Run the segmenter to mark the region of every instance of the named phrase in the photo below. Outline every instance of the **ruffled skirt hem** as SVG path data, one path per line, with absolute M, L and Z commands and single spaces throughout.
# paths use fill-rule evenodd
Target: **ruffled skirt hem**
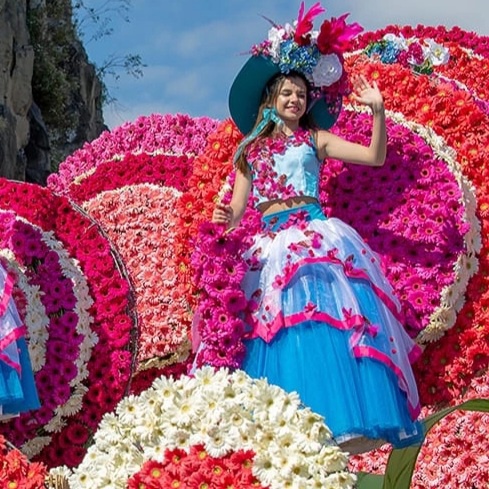
M 243 368 L 252 377 L 264 377 L 288 391 L 298 392 L 304 404 L 325 417 L 326 422 L 337 437 L 363 436 L 383 439 L 397 446 L 418 442 L 423 436 L 419 423 L 414 422 L 419 413 L 419 401 L 411 364 L 421 351 L 402 328 L 399 304 L 382 271 L 379 258 L 350 226 L 337 219 L 325 219 L 319 206 L 314 204 L 266 217 L 265 227 L 245 256 L 249 269 L 242 285 L 249 302 L 246 320 L 248 327 L 247 352 Z

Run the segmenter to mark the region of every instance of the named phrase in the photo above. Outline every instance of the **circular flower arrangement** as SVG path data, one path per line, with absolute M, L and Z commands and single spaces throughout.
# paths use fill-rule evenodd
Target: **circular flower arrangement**
M 46 462 L 49 466 L 65 464 L 71 466 L 78 465 L 86 450 L 86 444 L 96 429 L 103 414 L 113 408 L 127 390 L 133 361 L 130 350 L 132 321 L 127 315 L 129 285 L 120 271 L 112 253 L 110 244 L 91 220 L 71 206 L 65 198 L 53 195 L 51 191 L 37 186 L 1 179 L 0 184 L 0 232 L 1 254 L 9 269 L 18 276 L 14 293 L 20 314 L 28 330 L 29 346 L 35 378 L 42 406 L 38 410 L 26 413 L 0 426 L 1 433 L 30 457 Z M 113 323 L 126 326 L 117 328 L 117 343 L 113 339 Z
M 213 479 L 221 477 L 237 487 L 267 487 L 281 489 L 285 487 L 310 487 L 353 488 L 356 477 L 346 471 L 347 457 L 332 440 L 330 432 L 320 416 L 301 406 L 296 393 L 289 394 L 263 380 L 253 380 L 240 370 L 230 373 L 225 369 L 217 371 L 207 367 L 196 371 L 194 377 L 183 376 L 178 380 L 163 377 L 156 379 L 152 387 L 138 396 L 128 396 L 118 406 L 115 413 L 106 415 L 84 460 L 69 478 L 71 488 L 140 487 L 151 481 L 152 487 L 177 487 L 184 485 L 190 489 L 208 487 Z M 187 479 L 182 479 L 182 474 L 194 473 Z
M 190 275 L 188 271 L 191 246 L 186 226 L 181 227 L 182 218 L 193 220 L 186 203 L 195 157 L 203 152 L 208 134 L 216 128 L 216 121 L 206 117 L 194 118 L 184 115 L 153 115 L 138 118 L 134 123 L 125 124 L 111 133 L 107 132 L 72 155 L 61 164 L 59 173 L 49 177 L 49 186 L 55 191 L 67 195 L 87 212 L 104 229 L 124 263 L 124 267 L 133 286 L 137 325 L 137 356 L 136 373 L 130 388 L 135 393 L 148 386 L 155 377 L 163 372 L 181 373 L 187 370 L 186 362 L 189 358 L 191 316 L 190 311 Z
M 431 27 L 389 26 L 384 29 L 361 36 L 354 47 L 358 49 L 348 60 L 351 69 L 358 70 L 377 80 L 385 96 L 387 108 L 403 114 L 405 119 L 430 129 L 442 138 L 452 150 L 464 176 L 473 186 L 476 199 L 468 206 L 475 209 L 481 225 L 480 238 L 468 231 L 467 243 L 480 241 L 480 260 L 478 269 L 467 287 L 464 299 L 459 301 L 460 311 L 456 317 L 452 308 L 443 308 L 440 312 L 441 319 L 450 315 L 454 324 L 438 342 L 428 344 L 423 357 L 415 366 L 422 403 L 426 405 L 422 415 L 429 414 L 445 404 L 456 404 L 473 397 L 488 397 L 488 392 L 480 387 L 487 381 L 489 324 L 487 314 L 488 301 L 487 234 L 489 199 L 487 183 L 487 162 L 489 148 L 487 144 L 489 84 L 485 75 L 489 61 L 488 38 L 465 32 L 458 28 Z M 489 479 L 486 461 L 478 456 L 487 452 L 487 440 L 479 433 L 486 430 L 489 422 L 487 414 L 471 413 L 458 413 L 450 416 L 430 432 L 427 444 L 422 448 L 414 476 L 412 487 L 484 487 Z M 430 76 L 416 74 L 402 63 L 384 64 L 378 56 L 368 57 L 369 48 L 387 35 L 402 36 L 412 42 L 424 43 L 424 39 L 431 39 L 449 53 L 449 61 L 434 67 Z M 382 471 L 385 466 L 387 450 L 352 459 L 352 467 L 356 469 Z M 450 293 L 444 296 L 450 300 Z

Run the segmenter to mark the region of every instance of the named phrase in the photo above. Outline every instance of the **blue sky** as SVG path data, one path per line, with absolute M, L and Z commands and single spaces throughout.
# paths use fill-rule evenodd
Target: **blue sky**
M 121 15 L 109 11 L 112 34 L 89 42 L 90 24 L 84 23 L 85 45 L 89 58 L 100 66 L 111 56 L 140 55 L 145 66 L 143 77 L 138 79 L 123 73 L 117 81 L 110 78 L 106 80 L 111 94 L 118 100 L 104 109 L 105 122 L 111 128 L 151 113 L 184 113 L 193 116 L 207 116 L 219 119 L 228 118 L 227 97 L 229 88 L 236 74 L 247 58 L 246 53 L 251 46 L 265 38 L 270 25 L 260 16 L 265 16 L 280 24 L 294 20 L 297 16 L 300 0 L 121 0 L 129 3 L 129 9 Z M 349 20 L 359 22 L 368 31 L 391 24 L 459 26 L 466 30 L 489 36 L 489 23 L 487 19 L 487 0 L 332 0 L 322 1 L 327 12 L 316 20 L 317 27 L 324 18 L 350 12 Z M 85 0 L 86 4 L 95 7 L 105 4 L 107 0 Z M 109 0 L 108 5 L 122 5 L 116 0 Z M 316 0 L 306 1 L 306 8 L 310 7 Z M 123 15 L 130 19 L 125 22 Z

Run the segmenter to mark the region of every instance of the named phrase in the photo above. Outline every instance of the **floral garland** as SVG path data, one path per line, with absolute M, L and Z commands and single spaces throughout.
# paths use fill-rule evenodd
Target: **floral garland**
M 74 466 L 80 461 L 86 450 L 86 443 L 96 429 L 103 414 L 113 408 L 127 390 L 133 357 L 129 351 L 132 322 L 127 315 L 129 286 L 117 267 L 110 245 L 91 220 L 72 207 L 65 198 L 54 196 L 51 191 L 37 186 L 0 179 L 0 215 L 3 255 L 7 260 L 11 269 L 17 272 L 19 288 L 16 293 L 21 300 L 20 312 L 28 327 L 36 371 L 34 377 L 44 403 L 40 409 L 20 416 L 0 426 L 1 432 L 25 452 L 50 466 L 63 464 Z M 116 344 L 109 335 L 114 323 L 126 326 L 118 331 L 119 339 Z
M 175 241 L 177 232 L 177 222 L 171 212 L 181 195 L 177 190 L 149 184 L 140 184 L 103 192 L 84 204 L 84 209 L 101 225 L 116 248 L 124 264 L 134 288 L 135 296 L 135 307 L 138 323 L 137 370 L 150 368 L 156 364 L 161 367 L 180 361 L 188 356 L 189 348 L 189 332 L 185 325 L 190 323 L 188 308 L 183 286 L 179 280 L 176 265 Z
M 230 233 L 226 232 L 222 226 L 209 223 L 201 225 L 198 242 L 192 257 L 192 266 L 195 272 L 194 280 L 200 291 L 200 298 L 195 315 L 193 334 L 194 348 L 199 350 L 194 363 L 198 367 L 205 365 L 220 367 L 239 368 L 244 358 L 245 348 L 242 339 L 245 332 L 245 325 L 239 314 L 247 308 L 247 300 L 240 286 L 246 270 L 246 265 L 240 257 L 246 246 L 247 232 L 243 226 Z
M 253 380 L 240 370 L 230 374 L 225 368 L 217 371 L 207 367 L 196 371 L 194 377 L 182 377 L 179 381 L 164 377 L 156 379 L 152 387 L 140 395 L 125 398 L 118 406 L 115 413 L 106 415 L 84 460 L 73 472 L 69 479 L 71 489 L 115 487 L 125 487 L 132 476 L 132 486 L 154 468 L 156 474 L 164 460 L 174 454 L 169 463 L 175 466 L 180 458 L 191 463 L 196 453 L 198 461 L 208 456 L 218 459 L 217 464 L 223 467 L 227 460 L 236 460 L 242 452 L 252 453 L 251 474 L 260 483 L 252 487 L 314 487 L 353 488 L 356 477 L 346 471 L 347 457 L 331 439 L 331 434 L 320 416 L 301 406 L 296 393 L 288 394 L 278 387 L 270 385 L 264 380 Z M 161 472 L 161 477 L 175 479 L 177 473 L 169 468 Z M 206 483 L 210 475 L 203 479 L 192 476 L 190 487 L 199 487 L 196 482 Z M 234 477 L 245 477 L 248 469 L 241 464 Z
M 187 284 L 186 295 L 192 310 L 196 311 L 204 288 L 200 282 L 201 274 L 198 270 L 199 255 L 205 260 L 211 260 L 211 255 L 204 255 L 212 247 L 212 243 L 208 242 L 210 235 L 201 236 L 201 226 L 209 221 L 219 192 L 232 170 L 232 160 L 235 149 L 243 137 L 231 120 L 226 120 L 220 124 L 216 130 L 208 136 L 208 143 L 203 153 L 195 158 L 192 173 L 189 179 L 189 189 L 177 203 L 176 207 L 179 223 L 180 234 L 177 249 L 179 261 L 178 267 L 182 275 L 182 282 Z M 197 330 L 205 342 L 205 332 L 203 338 L 201 329 L 205 324 L 201 322 L 200 326 L 192 325 L 194 334 Z M 215 295 L 213 301 L 216 307 L 222 307 L 227 310 L 228 304 L 216 303 L 217 298 Z M 206 252 L 202 252 L 200 245 L 208 243 Z M 230 365 L 235 365 L 236 359 L 232 359 Z M 232 265 L 239 267 L 239 260 Z M 239 296 L 240 290 L 235 288 L 235 292 Z M 198 341 L 194 337 L 194 346 Z M 205 261 L 200 261 L 203 266 Z M 218 250 L 217 245 L 213 249 Z M 236 351 L 242 351 L 240 347 Z

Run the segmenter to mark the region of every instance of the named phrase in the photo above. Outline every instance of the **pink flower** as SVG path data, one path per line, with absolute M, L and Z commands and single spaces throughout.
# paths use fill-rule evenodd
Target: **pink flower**
M 304 12 L 305 6 L 303 1 L 301 3 L 294 35 L 294 40 L 297 44 L 301 46 L 310 44 L 311 32 L 313 28 L 313 19 L 326 10 L 318 2 L 311 7 L 305 15 Z
M 363 29 L 358 23 L 346 24 L 346 19 L 349 14 L 345 14 L 338 18 L 331 18 L 331 20 L 327 20 L 322 23 L 317 41 L 319 51 L 323 54 L 335 53 L 340 54 L 346 50 L 351 40 L 363 30 Z

